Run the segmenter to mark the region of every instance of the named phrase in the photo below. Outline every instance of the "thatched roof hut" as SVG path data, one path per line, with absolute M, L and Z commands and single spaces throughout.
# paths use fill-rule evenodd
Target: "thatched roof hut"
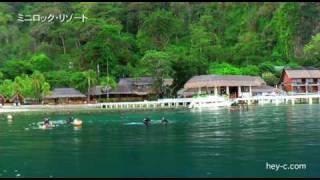
M 5 96 L 0 94 L 0 98 L 4 99 L 5 100 L 6 99 Z
M 6 102 L 6 98 L 4 96 L 0 94 L 0 104 L 2 105 Z
M 17 101 L 21 103 L 24 102 L 24 98 L 20 93 L 16 93 L 10 100 L 10 102 L 17 102 L 15 101 L 19 100 Z
M 141 96 L 151 94 L 155 94 L 155 91 L 153 86 L 154 82 L 154 79 L 151 77 L 140 77 L 138 78 L 121 78 L 116 88 L 109 91 L 109 94 L 113 94 L 114 95 L 119 94 L 136 95 Z M 173 80 L 171 79 L 165 79 L 164 81 L 164 85 L 166 86 L 170 86 L 172 84 Z
M 46 96 L 45 98 L 47 99 L 51 99 L 66 98 L 86 98 L 86 96 L 79 91 L 73 88 L 56 88 L 52 91 L 51 95 Z
M 149 77 L 142 77 L 138 78 L 121 78 L 116 88 L 111 90 L 109 93 L 112 94 L 131 94 L 140 95 L 153 94 L 154 92 L 152 85 L 153 85 L 153 79 Z
M 95 86 L 89 89 L 89 93 L 88 91 L 87 95 L 94 96 L 98 96 L 106 94 L 109 90 L 109 92 L 111 91 L 111 87 L 104 86 L 98 85 L 99 86 Z
M 233 86 L 259 86 L 264 85 L 266 84 L 264 80 L 257 76 L 252 76 L 232 75 L 201 75 L 199 76 L 195 76 L 190 79 L 184 86 L 185 89 L 193 88 L 210 87 Z

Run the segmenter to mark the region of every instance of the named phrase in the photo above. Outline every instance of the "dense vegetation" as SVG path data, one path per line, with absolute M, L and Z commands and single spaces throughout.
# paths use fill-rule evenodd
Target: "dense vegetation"
M 89 85 L 101 84 L 114 86 L 119 78 L 124 77 L 153 76 L 161 84 L 163 78 L 170 77 L 174 79 L 173 90 L 178 90 L 191 77 L 195 75 L 212 73 L 219 74 L 231 74 L 260 75 L 271 85 L 277 84 L 279 73 L 275 67 L 284 66 L 299 66 L 299 65 L 320 67 L 320 4 L 314 3 L 205 3 L 170 2 L 154 3 L 149 2 L 87 3 L 0 3 L 0 82 L 0 92 L 6 96 L 19 92 L 28 97 L 39 99 L 52 88 L 69 86 L 74 87 L 86 92 Z M 84 23 L 79 20 L 73 20 L 67 23 L 55 22 L 51 23 L 31 22 L 17 22 L 18 13 L 27 15 L 72 14 L 79 15 L 83 14 L 89 18 Z

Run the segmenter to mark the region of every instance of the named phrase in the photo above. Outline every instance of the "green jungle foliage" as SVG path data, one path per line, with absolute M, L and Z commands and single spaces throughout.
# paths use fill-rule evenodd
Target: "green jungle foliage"
M 308 66 L 320 67 L 320 3 L 302 3 L 284 2 L 280 3 L 260 2 L 251 3 L 207 2 L 202 3 L 190 2 L 72 2 L 59 3 L 55 2 L 44 3 L 2 2 L 0 6 L 0 93 L 7 97 L 19 92 L 24 96 L 39 100 L 51 90 L 56 87 L 74 87 L 86 93 L 89 87 L 96 85 L 107 85 L 115 88 L 118 78 L 127 77 L 150 76 L 155 78 L 159 88 L 164 78 L 174 78 L 173 91 L 178 91 L 191 76 L 203 74 L 221 74 L 254 75 L 263 77 L 269 85 L 276 85 L 281 74 L 275 70 L 275 66 L 291 67 Z M 85 15 L 88 19 L 84 22 L 79 19 L 74 19 L 69 22 L 17 22 L 18 14 L 47 16 L 51 14 L 73 14 L 77 16 Z

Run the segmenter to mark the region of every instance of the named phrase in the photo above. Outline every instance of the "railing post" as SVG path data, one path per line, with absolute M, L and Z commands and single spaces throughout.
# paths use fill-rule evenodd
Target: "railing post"
M 310 97 L 309 100 L 309 104 L 312 104 L 312 97 Z

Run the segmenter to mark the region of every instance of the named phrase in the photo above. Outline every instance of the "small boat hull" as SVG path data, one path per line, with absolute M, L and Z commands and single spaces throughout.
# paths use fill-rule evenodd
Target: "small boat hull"
M 230 107 L 234 102 L 229 100 L 222 97 L 212 97 L 208 96 L 210 97 L 198 98 L 197 97 L 194 101 L 193 100 L 189 106 L 189 108 L 208 108 L 225 107 Z

